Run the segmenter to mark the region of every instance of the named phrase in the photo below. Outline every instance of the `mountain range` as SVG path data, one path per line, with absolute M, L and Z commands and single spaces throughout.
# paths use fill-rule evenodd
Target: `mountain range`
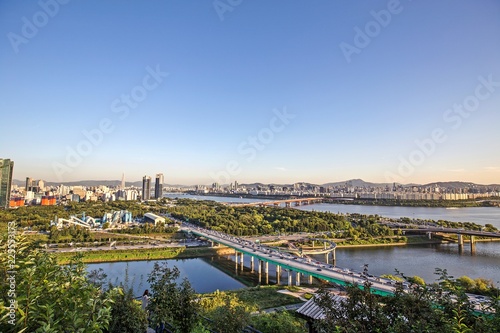
M 323 184 L 316 184 L 304 182 L 298 182 L 301 184 L 313 186 L 334 187 L 342 186 L 357 187 L 361 188 L 366 187 L 392 187 L 393 183 L 377 183 L 367 182 L 361 179 L 352 179 L 350 180 L 335 182 L 331 182 Z M 477 184 L 469 182 L 455 181 L 450 181 L 446 182 L 436 182 L 425 184 L 401 184 L 405 187 L 412 186 L 439 187 L 450 188 L 461 188 L 470 187 L 479 188 L 500 188 L 500 184 Z M 96 186 L 103 185 L 111 187 L 119 186 L 122 182 L 119 180 L 81 180 L 83 181 L 61 182 L 45 182 L 45 185 L 50 186 L 64 185 L 67 186 Z M 247 187 L 268 186 L 270 185 L 291 187 L 294 184 L 275 184 L 253 183 L 239 185 Z M 142 187 L 142 181 L 137 181 L 135 182 L 125 182 L 126 187 L 134 186 L 135 187 Z M 21 187 L 25 187 L 25 181 L 14 179 L 13 184 Z M 192 186 L 176 184 L 164 184 L 164 186 L 181 188 Z M 154 181 L 152 185 L 154 186 Z

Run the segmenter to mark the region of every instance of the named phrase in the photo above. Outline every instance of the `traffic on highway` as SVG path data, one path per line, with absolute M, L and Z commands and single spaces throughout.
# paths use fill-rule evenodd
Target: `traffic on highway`
M 277 249 L 265 246 L 257 242 L 254 242 L 220 232 L 206 229 L 184 222 L 183 221 L 181 228 L 184 232 L 189 232 L 235 249 L 237 251 L 252 255 L 263 261 L 271 262 L 272 263 L 294 271 L 309 274 L 318 278 L 343 285 L 350 284 L 354 284 L 363 285 L 367 279 L 372 284 L 371 288 L 375 291 L 380 291 L 384 294 L 393 294 L 398 281 L 375 276 L 354 271 L 347 268 L 341 268 L 305 257 L 301 257 L 285 252 L 281 252 Z M 403 288 L 408 288 L 409 284 L 406 282 L 402 282 Z

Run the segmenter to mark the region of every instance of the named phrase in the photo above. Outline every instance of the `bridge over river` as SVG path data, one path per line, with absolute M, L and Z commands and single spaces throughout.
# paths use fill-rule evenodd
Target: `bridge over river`
M 262 207 L 267 206 L 273 206 L 278 207 L 284 204 L 285 207 L 291 207 L 291 205 L 297 206 L 313 204 L 314 203 L 319 203 L 323 202 L 324 198 L 320 197 L 311 197 L 309 198 L 300 198 L 290 199 L 278 200 L 258 202 L 241 203 L 235 204 L 229 204 L 236 207 L 253 206 L 258 206 Z
M 267 282 L 268 280 L 269 264 L 276 265 L 276 279 L 278 284 L 284 271 L 287 273 L 288 285 L 292 286 L 293 278 L 295 274 L 295 284 L 299 286 L 303 276 L 307 276 L 311 285 L 313 277 L 323 280 L 341 285 L 348 285 L 357 283 L 362 289 L 366 278 L 372 283 L 371 291 L 381 295 L 390 295 L 394 293 L 396 281 L 379 277 L 369 275 L 365 276 L 361 273 L 352 271 L 345 268 L 344 269 L 327 264 L 300 257 L 287 253 L 280 252 L 273 248 L 264 246 L 255 242 L 239 238 L 219 232 L 201 228 L 191 224 L 183 222 L 181 230 L 188 233 L 205 238 L 211 242 L 221 244 L 235 250 L 236 267 L 238 267 L 238 260 L 242 270 L 244 266 L 243 258 L 246 255 L 250 257 L 251 272 L 255 272 L 256 267 L 260 283 L 263 273 Z
M 382 223 L 392 228 L 406 232 L 425 233 L 428 235 L 429 239 L 431 239 L 433 233 L 450 234 L 457 234 L 457 240 L 459 247 L 459 251 L 463 250 L 464 242 L 464 237 L 468 235 L 470 245 L 471 253 L 475 253 L 475 246 L 476 242 L 475 237 L 491 238 L 500 238 L 500 232 L 486 232 L 482 230 L 468 230 L 461 228 L 447 228 L 435 226 L 422 225 L 414 224 L 409 224 L 393 222 L 386 222 Z

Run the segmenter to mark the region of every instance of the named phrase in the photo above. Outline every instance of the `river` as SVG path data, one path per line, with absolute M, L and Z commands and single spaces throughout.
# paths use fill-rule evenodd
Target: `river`
M 437 277 L 434 273 L 435 268 L 446 269 L 449 274 L 455 277 L 466 275 L 476 279 L 480 277 L 492 280 L 495 284 L 500 285 L 500 242 L 483 243 L 479 241 L 476 245 L 476 253 L 472 255 L 466 243 L 463 254 L 459 254 L 457 244 L 390 246 L 381 246 L 366 248 L 345 248 L 337 250 L 337 266 L 361 271 L 364 264 L 369 264 L 369 272 L 374 275 L 389 274 L 394 274 L 396 268 L 408 276 L 418 275 L 428 282 L 436 281 Z M 500 209 L 495 207 L 460 208 L 454 209 L 418 207 L 401 207 L 332 204 L 314 204 L 297 207 L 304 210 L 328 211 L 335 213 L 356 213 L 368 215 L 377 215 L 394 218 L 403 217 L 464 222 L 472 222 L 484 225 L 489 223 L 500 229 Z M 169 264 L 177 266 L 181 271 L 182 276 L 188 277 L 197 292 L 211 292 L 217 289 L 222 290 L 237 289 L 244 286 L 232 277 L 217 269 L 204 259 L 197 258 L 185 260 L 168 260 Z M 152 262 L 143 261 L 131 262 L 110 263 L 89 265 L 89 269 L 103 268 L 111 281 L 118 279 L 122 282 L 124 272 L 128 266 L 129 275 L 134 277 L 135 290 L 147 289 L 147 274 L 151 271 L 153 266 Z M 265 200 L 244 198 L 209 196 L 199 196 L 175 194 L 165 196 L 224 202 L 256 202 Z M 270 266 L 270 277 L 274 276 L 274 267 Z M 317 260 L 325 261 L 324 256 L 316 256 Z M 249 258 L 245 258 L 245 265 L 249 268 Z M 226 259 L 220 258 L 215 260 L 220 262 Z
M 87 270 L 89 271 L 102 269 L 107 276 L 106 281 L 110 282 L 114 285 L 122 284 L 128 287 L 132 287 L 136 296 L 140 296 L 145 289 L 149 289 L 148 275 L 153 269 L 155 263 L 162 263 L 166 262 L 168 267 L 173 268 L 175 265 L 179 270 L 180 276 L 176 283 L 182 282 L 182 279 L 187 278 L 196 292 L 201 293 L 208 293 L 217 290 L 233 290 L 243 288 L 245 285 L 234 278 L 218 269 L 209 263 L 203 258 L 192 258 L 188 259 L 178 259 L 143 261 L 135 261 L 115 262 L 92 264 L 87 264 Z
M 473 207 L 453 208 L 431 207 L 414 207 L 392 206 L 357 205 L 349 204 L 340 204 L 318 203 L 320 204 L 305 205 L 293 208 L 305 210 L 325 211 L 335 213 L 356 213 L 366 215 L 377 215 L 392 218 L 398 218 L 402 217 L 450 221 L 459 222 L 472 222 L 483 225 L 487 224 L 491 224 L 500 230 L 500 207 Z M 188 195 L 177 193 L 171 193 L 164 196 L 171 198 L 185 198 L 199 200 L 211 200 L 219 202 L 231 202 L 240 203 L 270 201 L 267 199 L 261 199 L 195 195 Z

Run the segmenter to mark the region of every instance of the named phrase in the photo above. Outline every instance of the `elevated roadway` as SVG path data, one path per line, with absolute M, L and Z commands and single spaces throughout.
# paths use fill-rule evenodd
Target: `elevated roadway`
M 291 254 L 280 252 L 272 248 L 266 247 L 256 243 L 219 232 L 201 228 L 187 223 L 182 223 L 181 230 L 223 245 L 235 250 L 236 265 L 238 265 L 238 256 L 241 255 L 241 265 L 243 268 L 243 256 L 248 255 L 251 259 L 252 271 L 254 260 L 258 260 L 257 266 L 259 277 L 262 272 L 262 266 L 264 266 L 264 272 L 267 282 L 268 267 L 269 263 L 275 265 L 278 279 L 282 269 L 286 270 L 288 274 L 288 284 L 292 286 L 292 273 L 296 274 L 296 285 L 300 285 L 301 275 L 307 275 L 311 283 L 313 277 L 344 286 L 354 284 L 358 284 L 360 288 L 363 288 L 363 284 L 367 278 L 372 284 L 371 288 L 372 292 L 382 295 L 390 295 L 394 293 L 396 281 L 374 276 L 365 276 L 361 273 L 314 261 L 310 259 L 298 257 Z
M 488 232 L 481 230 L 468 230 L 461 228 L 447 228 L 435 226 L 420 225 L 414 224 L 409 224 L 393 222 L 387 222 L 381 223 L 393 228 L 407 232 L 427 233 L 430 239 L 433 233 L 456 234 L 457 236 L 459 248 L 463 249 L 464 241 L 464 236 L 470 236 L 470 243 L 471 253 L 475 252 L 475 237 L 496 238 L 500 238 L 500 232 Z
M 311 197 L 309 198 L 299 198 L 293 199 L 277 200 L 271 201 L 257 202 L 245 203 L 231 204 L 231 206 L 239 207 L 252 206 L 261 206 L 259 207 L 268 206 L 279 206 L 283 204 L 287 207 L 291 207 L 292 203 L 295 206 L 306 205 L 310 204 L 323 202 L 324 198 L 320 197 Z

